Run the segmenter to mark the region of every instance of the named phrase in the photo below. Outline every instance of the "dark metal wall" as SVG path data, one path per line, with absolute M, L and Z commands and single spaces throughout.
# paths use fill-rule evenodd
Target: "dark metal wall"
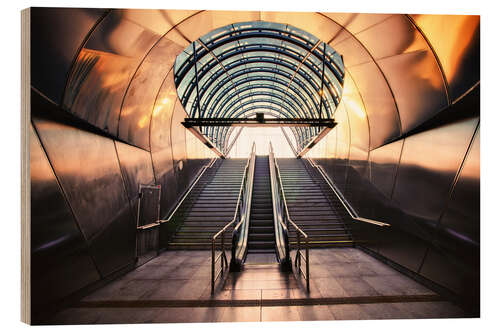
M 347 76 L 342 103 L 335 116 L 339 124 L 322 142 L 312 149 L 309 155 L 325 168 L 349 202 L 360 216 L 390 223 L 392 227 L 386 230 L 357 223 L 353 224 L 354 236 L 364 246 L 390 260 L 458 294 L 461 299 L 478 311 L 479 293 L 479 118 L 479 17 L 449 17 L 393 15 L 379 18 L 379 23 L 357 32 L 360 27 L 353 27 L 340 42 L 331 44 L 344 56 Z M 347 47 L 342 46 L 349 40 L 354 42 Z M 449 27 L 461 28 L 450 32 Z

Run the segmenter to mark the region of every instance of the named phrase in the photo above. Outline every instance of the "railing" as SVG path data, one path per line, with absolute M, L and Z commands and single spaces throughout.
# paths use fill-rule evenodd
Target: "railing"
M 290 226 L 293 227 L 296 234 L 296 238 L 297 252 L 294 261 L 294 265 L 300 275 L 304 277 L 306 284 L 307 292 L 310 292 L 310 271 L 309 248 L 309 237 L 290 217 L 279 167 L 272 148 L 272 144 L 270 142 L 270 162 L 272 159 L 272 164 L 270 164 L 271 170 L 271 177 L 275 177 L 271 181 L 276 183 L 276 188 L 279 189 L 279 195 L 275 195 L 273 190 L 273 206 L 276 206 L 275 214 L 280 216 L 280 227 L 279 227 L 286 236 L 287 243 L 289 244 L 289 239 L 288 241 Z M 302 260 L 305 260 L 305 271 L 302 265 Z M 289 250 L 288 248 L 288 255 L 290 258 Z M 305 255 L 303 252 L 304 249 Z
M 311 166 L 317 170 L 321 175 L 332 191 L 337 197 L 344 207 L 350 216 L 352 220 L 371 224 L 376 225 L 382 227 L 390 227 L 390 224 L 383 222 L 361 217 L 357 213 L 354 209 L 343 196 L 340 191 L 330 179 L 323 167 L 317 164 L 309 157 L 305 158 L 307 159 Z
M 184 201 L 188 196 L 192 190 L 196 185 L 203 175 L 207 169 L 212 168 L 212 167 L 217 159 L 218 158 L 213 158 L 210 163 L 202 167 L 202 169 L 198 175 L 195 180 L 184 194 L 180 201 L 177 204 L 175 208 L 170 214 L 167 219 L 158 220 L 158 224 L 166 223 L 170 222 L 173 218 L 178 209 L 179 209 Z
M 221 277 L 229 266 L 226 254 L 226 247 L 224 234 L 229 228 L 237 223 L 233 230 L 232 239 L 232 252 L 231 265 L 241 264 L 246 254 L 249 218 L 253 185 L 253 181 L 255 162 L 255 157 L 256 147 L 254 142 L 252 150 L 245 167 L 244 175 L 242 179 L 238 198 L 233 219 L 229 222 L 219 231 L 212 237 L 211 283 L 211 294 L 214 294 L 215 288 L 215 283 L 219 277 Z M 218 238 L 220 241 L 220 254 L 216 255 L 216 246 Z M 220 260 L 220 270 L 216 273 L 216 265 Z
M 137 222 L 137 232 L 143 234 L 146 232 L 155 232 L 151 229 L 158 227 L 158 231 L 156 236 L 156 244 L 157 248 L 156 250 L 158 254 L 161 248 L 161 234 L 160 229 L 162 224 L 171 222 L 173 220 L 176 213 L 198 182 L 204 174 L 206 170 L 212 168 L 217 158 L 213 158 L 208 164 L 202 167 L 196 178 L 192 183 L 181 199 L 176 205 L 173 211 L 169 215 L 167 219 L 157 219 L 155 222 L 140 226 Z M 138 218 L 139 220 L 141 205 L 141 200 L 140 198 L 138 208 Z M 160 208 L 158 204 L 158 218 Z
M 282 269 L 285 270 L 291 270 L 291 265 L 289 244 L 288 231 L 288 227 L 286 223 L 285 205 L 285 201 L 284 201 L 280 191 L 280 183 L 277 174 L 276 162 L 271 141 L 269 144 L 269 162 L 273 207 L 274 229 L 275 233 L 276 255 Z

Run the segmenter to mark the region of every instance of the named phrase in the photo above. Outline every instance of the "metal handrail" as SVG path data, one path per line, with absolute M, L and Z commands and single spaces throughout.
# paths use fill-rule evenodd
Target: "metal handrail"
M 280 187 L 278 181 L 276 174 L 275 161 L 274 154 L 271 142 L 269 142 L 269 163 L 271 183 L 271 189 L 273 204 L 273 214 L 275 234 L 276 254 L 278 261 L 283 269 L 290 270 L 290 261 L 289 239 L 288 235 L 289 231 L 287 226 L 283 221 L 284 206 L 281 197 Z
M 310 274 L 309 245 L 309 238 L 307 234 L 293 221 L 289 214 L 288 205 L 287 205 L 285 192 L 283 186 L 281 175 L 278 163 L 273 151 L 272 145 L 270 142 L 270 152 L 272 156 L 274 164 L 274 169 L 276 173 L 276 180 L 280 189 L 281 196 L 282 200 L 281 203 L 284 210 L 286 222 L 285 227 L 288 235 L 289 226 L 291 225 L 295 230 L 297 242 L 297 252 L 294 260 L 294 264 L 299 274 L 305 278 L 307 291 L 308 293 L 310 290 Z M 305 256 L 302 252 L 302 238 L 304 239 L 305 249 Z M 305 273 L 302 267 L 302 259 L 305 260 Z
M 330 179 L 326 172 L 321 165 L 316 164 L 310 157 L 306 157 L 311 166 L 317 169 L 324 179 L 332 191 L 337 197 L 344 207 L 352 219 L 356 221 L 367 223 L 375 225 L 382 227 L 390 227 L 391 225 L 387 223 L 366 218 L 360 217 L 354 209 L 347 201 L 335 185 Z
M 188 190 L 186 191 L 181 199 L 177 204 L 173 211 L 170 214 L 167 219 L 162 219 L 156 221 L 158 222 L 150 224 L 154 226 L 170 222 L 177 211 L 181 206 L 184 201 L 188 196 L 201 178 L 207 169 L 211 168 L 214 164 L 217 159 L 218 158 L 212 158 L 210 162 L 207 165 L 203 166 L 197 177 L 190 186 Z
M 224 234 L 227 229 L 236 223 L 241 212 L 242 208 L 242 204 L 246 204 L 243 208 L 249 207 L 249 203 L 243 200 L 244 191 L 245 189 L 248 196 L 248 187 L 253 185 L 253 169 L 255 162 L 256 145 L 254 141 L 251 153 L 247 161 L 241 183 L 233 219 L 229 222 L 220 230 L 212 236 L 212 244 L 211 249 L 212 253 L 211 268 L 211 294 L 214 294 L 215 288 L 215 283 L 218 278 L 224 274 L 225 269 L 229 266 L 226 254 L 225 253 L 225 239 Z M 239 229 L 247 217 L 245 213 L 243 217 L 238 223 L 233 230 L 233 244 L 232 251 L 235 251 L 234 237 L 235 231 Z M 220 247 L 221 253 L 217 256 L 215 255 L 216 249 L 216 241 L 220 236 Z M 215 266 L 219 260 L 221 264 L 221 268 L 216 275 Z M 251 173 L 251 177 L 249 176 L 249 172 Z M 247 180 L 251 178 L 249 183 Z M 250 191 L 251 193 L 251 186 Z

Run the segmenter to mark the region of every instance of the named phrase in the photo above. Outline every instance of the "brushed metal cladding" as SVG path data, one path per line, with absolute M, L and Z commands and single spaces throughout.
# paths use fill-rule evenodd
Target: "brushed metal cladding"
M 89 242 L 90 250 L 97 266 L 102 274 L 106 276 L 134 262 L 136 253 L 136 221 L 132 220 L 134 215 L 131 212 L 128 202 L 120 211 L 116 212 L 116 218 L 103 230 Z
M 451 290 L 459 294 L 468 288 L 474 287 L 471 285 L 465 285 L 466 277 L 465 269 L 460 269 L 456 263 L 452 262 L 452 258 L 444 253 L 433 248 L 430 248 L 421 269 L 420 274 L 441 285 L 445 286 Z M 470 269 L 471 267 L 466 268 Z
M 385 237 L 379 240 L 378 246 L 380 254 L 406 268 L 414 272 L 418 272 L 420 266 L 423 262 L 428 244 L 420 238 L 411 233 L 400 230 L 397 226 L 395 227 L 391 226 L 391 231 L 385 233 Z M 395 220 L 390 219 L 391 223 Z
M 33 122 L 47 153 L 56 174 L 83 233 L 89 244 L 91 253 L 100 273 L 105 276 L 122 267 L 133 260 L 135 251 L 135 225 L 120 169 L 113 140 L 60 123 L 45 119 L 33 117 Z
M 174 105 L 177 100 L 177 96 L 173 76 L 173 71 L 171 70 L 164 81 L 161 87 L 154 107 L 156 111 L 152 115 L 150 134 L 151 136 L 151 153 L 153 164 L 153 170 L 155 175 L 156 183 L 162 186 L 161 197 L 161 209 L 160 216 L 163 217 L 171 210 L 177 198 L 177 183 L 174 172 L 174 166 L 172 156 L 171 125 Z
M 478 120 L 469 118 L 439 127 L 432 130 L 416 134 L 406 138 L 403 149 L 394 191 L 393 199 L 396 205 L 402 209 L 406 214 L 415 216 L 435 222 L 437 221 L 448 199 L 455 175 L 465 155 Z
M 70 78 L 64 101 L 64 107 L 77 116 L 102 129 L 116 136 L 117 132 L 121 106 L 128 85 L 140 63 L 148 51 L 160 37 L 158 34 L 127 18 L 124 10 L 112 10 L 94 30 L 78 56 L 74 70 Z
M 398 141 L 385 145 L 370 151 L 371 182 L 381 193 L 386 199 L 390 200 L 392 196 L 392 192 L 399 163 L 399 160 L 404 142 L 404 140 L 398 140 Z
M 68 295 L 93 282 L 98 280 L 100 276 L 89 254 L 89 250 L 84 238 L 80 231 L 55 177 L 48 160 L 31 125 L 30 128 L 30 161 L 31 183 L 31 277 L 31 302 L 34 312 L 43 310 L 43 306 Z
M 158 91 L 163 81 L 173 65 L 176 57 L 182 51 L 182 47 L 164 37 L 153 47 L 137 70 L 131 82 L 124 99 L 120 115 L 118 135 L 121 139 L 148 150 L 150 149 L 149 134 L 150 121 L 153 113 L 158 112 L 161 106 L 154 107 Z M 167 101 L 160 100 L 159 103 L 167 103 Z
M 284 12 L 260 12 L 260 18 L 262 21 L 279 22 L 286 23 L 292 26 L 300 28 L 315 36 L 315 37 L 326 42 L 330 41 L 334 36 L 340 32 L 342 28 L 339 24 L 335 22 L 326 16 L 319 13 Z
M 136 220 L 139 189 L 139 184 L 154 184 L 155 180 L 153 172 L 151 156 L 149 152 L 127 144 L 115 141 L 116 149 L 125 186 L 130 203 L 134 221 Z
M 440 62 L 449 85 L 451 101 L 455 101 L 480 80 L 480 16 L 476 15 L 417 15 L 413 14 L 409 16 L 414 20 L 416 25 L 420 28 L 434 50 Z
M 383 145 L 401 135 L 401 126 L 397 107 L 391 91 L 378 67 L 372 62 L 350 67 L 346 70 L 358 89 L 362 99 L 370 126 L 370 149 L 374 149 Z M 347 85 L 344 88 L 344 94 L 346 94 Z M 344 102 L 349 103 L 345 98 Z
M 479 127 L 473 139 L 471 148 L 452 193 L 447 209 L 440 222 L 440 227 L 447 233 L 452 234 L 460 239 L 465 243 L 471 243 L 479 247 L 480 239 L 480 143 L 480 131 Z
M 129 205 L 113 141 L 107 138 L 66 125 L 49 120 L 33 117 L 33 122 L 55 171 L 84 234 L 86 239 L 91 239 L 119 217 L 119 212 Z
M 323 13 L 323 14 L 336 22 L 341 25 L 344 29 L 348 30 L 352 34 L 357 34 L 369 28 L 387 20 L 393 16 L 398 14 L 380 14 L 358 13 Z
M 341 191 L 345 191 L 345 189 L 347 178 L 347 168 L 349 164 L 350 134 L 349 121 L 345 109 L 345 107 L 342 102 L 337 109 L 336 116 L 336 121 L 338 122 L 337 129 L 336 148 L 337 154 L 333 160 L 331 166 L 327 171 L 330 170 L 329 174 L 334 180 Z
M 413 129 L 425 121 L 431 118 L 448 106 L 445 87 L 441 74 L 431 50 L 418 50 L 407 52 L 390 57 L 376 60 L 387 78 L 388 82 L 392 89 L 397 103 L 402 126 L 402 132 L 405 133 Z
M 186 128 L 181 123 L 187 116 L 179 100 L 174 107 L 172 118 L 171 127 L 172 153 L 173 164 L 177 185 L 177 194 L 181 194 L 187 187 L 189 183 L 190 177 L 189 173 L 187 172 L 189 169 L 185 167 L 187 163 L 186 136 Z
M 31 85 L 57 104 L 61 103 L 67 79 L 76 53 L 84 41 L 87 34 L 108 10 L 97 8 L 43 8 L 31 7 L 30 12 L 30 20 L 31 30 L 30 34 L 31 48 Z
M 353 36 L 349 33 L 344 30 L 343 29 L 344 33 L 338 34 L 334 40 L 329 43 L 337 52 L 343 56 L 345 67 L 348 69 L 353 66 L 364 64 L 369 62 L 373 62 L 373 60 L 368 52 L 364 46 Z

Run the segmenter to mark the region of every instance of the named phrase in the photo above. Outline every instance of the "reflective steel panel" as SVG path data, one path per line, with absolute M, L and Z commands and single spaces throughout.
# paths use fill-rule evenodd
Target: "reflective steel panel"
M 134 214 L 134 220 L 136 220 L 139 188 L 139 184 L 154 184 L 155 180 L 153 172 L 151 154 L 148 152 L 121 142 L 115 141 L 117 155 L 119 160 L 120 166 L 131 207 L 132 214 Z
M 420 28 L 432 47 L 436 53 L 441 64 L 448 82 L 451 94 L 451 100 L 454 101 L 462 95 L 475 84 L 480 80 L 479 64 L 480 48 L 480 17 L 475 15 L 410 15 L 416 25 Z
M 30 162 L 31 184 L 31 257 L 31 302 L 33 314 L 44 310 L 44 306 L 70 294 L 89 284 L 98 280 L 100 276 L 89 254 L 88 247 L 81 233 L 62 192 L 36 134 L 30 125 Z
M 352 79 L 362 98 L 366 113 L 370 126 L 370 149 L 374 149 L 381 146 L 386 143 L 397 138 L 401 133 L 401 125 L 399 117 L 399 112 L 391 91 L 380 70 L 373 61 L 368 63 L 349 67 L 347 71 Z M 344 94 L 346 93 L 347 85 L 344 86 Z
M 33 121 L 44 147 L 71 205 L 84 234 L 86 239 L 90 239 L 107 227 L 111 222 L 115 220 L 123 209 L 129 206 L 119 166 L 113 141 L 109 139 L 62 124 L 34 117 Z
M 406 138 L 403 149 L 393 197 L 394 202 L 409 215 L 413 215 L 436 222 L 447 199 L 456 173 L 464 157 L 476 125 L 477 119 L 467 119 L 455 123 L 446 125 L 426 132 L 416 134 Z
M 151 116 L 155 111 L 154 106 L 157 95 L 163 81 L 168 73 L 171 69 L 176 57 L 183 49 L 173 42 L 166 38 L 162 38 L 152 49 L 148 54 L 137 70 L 130 84 L 121 109 L 118 135 L 121 139 L 148 150 L 150 149 L 149 137 Z
M 472 243 L 478 247 L 480 240 L 480 147 L 480 134 L 478 129 L 475 136 L 469 153 L 467 156 L 452 194 L 450 202 L 444 215 L 441 220 L 441 227 L 460 239 L 467 243 Z
M 168 213 L 175 203 L 177 192 L 177 185 L 173 168 L 174 168 L 172 152 L 171 124 L 174 105 L 178 101 L 173 76 L 173 71 L 170 71 L 162 85 L 158 94 L 155 104 L 151 122 L 151 153 L 153 164 L 153 170 L 155 175 L 156 183 L 162 186 L 161 199 L 161 209 L 160 216 L 163 218 Z
M 146 28 L 128 19 L 122 10 L 113 10 L 102 21 L 92 33 L 78 57 L 69 80 L 63 106 L 81 118 L 117 136 L 118 124 L 122 102 L 127 88 L 139 64 L 147 52 L 160 37 L 157 33 Z
M 31 43 L 31 85 L 48 97 L 55 103 L 60 104 L 62 100 L 67 78 L 76 54 L 84 41 L 87 34 L 100 19 L 108 12 L 104 9 L 94 8 L 32 8 L 30 9 Z
M 181 123 L 187 116 L 181 104 L 177 102 L 174 107 L 172 118 L 171 127 L 172 153 L 173 167 L 176 177 L 178 194 L 181 194 L 187 187 L 190 182 L 190 175 L 186 172 L 189 170 L 185 168 L 187 162 L 186 139 L 186 129 Z

